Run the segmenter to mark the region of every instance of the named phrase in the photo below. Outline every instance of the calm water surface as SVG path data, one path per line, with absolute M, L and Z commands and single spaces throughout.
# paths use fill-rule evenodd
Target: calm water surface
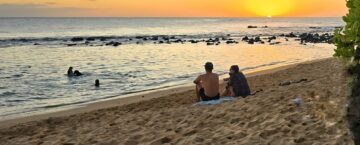
M 60 110 L 71 107 L 76 107 L 88 103 L 145 90 L 161 88 L 189 83 L 199 74 L 203 72 L 203 64 L 208 61 L 212 61 L 215 65 L 215 71 L 220 74 L 225 74 L 229 67 L 234 64 L 240 65 L 243 70 L 253 71 L 321 58 L 332 57 L 334 46 L 330 44 L 316 44 L 301 45 L 294 40 L 286 41 L 282 38 L 277 41 L 283 42 L 278 45 L 259 44 L 249 45 L 243 42 L 231 45 L 223 44 L 216 46 L 208 46 L 204 43 L 192 44 L 188 43 L 182 44 L 130 44 L 117 47 L 107 46 L 96 46 L 92 47 L 82 46 L 68 47 L 60 44 L 48 45 L 38 45 L 25 44 L 19 45 L 9 40 L 16 38 L 53 38 L 79 36 L 110 36 L 163 35 L 183 34 L 188 35 L 213 35 L 218 34 L 247 35 L 298 32 L 331 32 L 335 26 L 343 25 L 338 18 L 316 19 L 171 19 L 112 19 L 0 19 L 0 39 L 0 43 L 6 43 L 6 47 L 0 47 L 0 120 L 8 119 L 35 114 Z M 65 75 L 69 66 L 72 66 L 85 74 L 83 77 L 69 78 Z M 247 25 L 269 26 L 269 29 L 246 29 Z M 102 85 L 99 89 L 93 86 L 95 79 L 100 79 Z M 315 30 L 308 28 L 311 26 L 321 27 Z

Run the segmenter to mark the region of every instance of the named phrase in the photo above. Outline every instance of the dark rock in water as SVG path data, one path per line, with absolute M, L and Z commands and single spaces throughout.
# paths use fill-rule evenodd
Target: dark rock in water
M 265 44 L 265 42 L 264 41 L 260 41 L 261 44 Z
M 214 43 L 212 42 L 207 42 L 207 45 L 214 45 Z
M 280 42 L 273 42 L 275 43 L 270 43 L 270 45 L 276 45 L 282 43 Z
M 146 41 L 149 39 L 145 37 L 141 40 Z
M 252 38 L 248 40 L 248 44 L 254 44 L 255 40 Z
M 193 43 L 197 43 L 199 42 L 195 40 L 191 40 L 188 42 Z
M 170 38 L 165 36 L 162 38 L 162 39 L 166 41 L 170 40 Z
M 86 41 L 95 41 L 95 38 L 87 38 Z
M 309 33 L 304 33 L 299 36 L 300 40 L 298 41 L 301 41 L 301 44 L 306 43 L 332 43 L 332 37 L 334 37 L 329 34 L 327 33 L 321 35 L 317 33 L 313 34 Z
M 255 42 L 260 42 L 261 40 L 259 36 L 255 37 L 255 41 L 254 39 Z
M 231 35 L 232 34 L 227 34 L 227 37 L 230 37 Z
M 19 39 L 18 41 L 23 42 L 28 42 L 30 40 L 25 39 L 21 38 L 23 39 Z
M 257 28 L 259 27 L 255 26 L 249 25 L 248 28 Z
M 165 42 L 163 41 L 159 41 L 159 44 L 163 44 Z
M 111 41 L 111 42 L 104 44 L 107 46 L 111 45 L 115 47 L 120 46 L 118 45 L 122 45 L 122 43 L 118 42 Z
M 67 46 L 76 46 L 78 44 L 67 44 Z
M 268 42 L 271 43 L 271 41 L 276 39 L 276 36 L 273 36 L 268 38 Z
M 118 46 L 123 44 L 122 43 L 116 42 L 112 45 L 116 47 Z
M 35 43 L 32 45 L 41 45 L 39 43 Z
M 226 44 L 238 44 L 238 42 L 234 40 L 230 40 L 226 41 Z
M 268 38 L 274 40 L 277 39 L 276 36 L 271 36 L 273 37 L 270 37 Z
M 206 42 L 216 42 L 211 38 L 205 41 Z
M 248 41 L 249 40 L 248 36 L 246 36 L 242 38 L 242 41 Z
M 143 39 L 143 37 L 141 36 L 137 36 L 134 38 L 139 39 Z
M 292 38 L 297 37 L 292 31 L 291 33 L 290 33 L 284 36 Z
M 85 39 L 80 37 L 79 37 L 75 37 L 70 40 L 74 42 L 82 41 Z
M 175 36 L 171 36 L 170 39 L 176 39 L 176 37 Z
M 159 39 L 158 36 L 153 36 L 151 39 L 151 40 L 156 41 Z
M 141 44 L 141 42 L 139 41 L 137 41 L 136 44 Z
M 321 36 L 317 33 L 316 33 L 313 35 L 316 39 L 316 37 L 320 37 Z
M 108 39 L 104 38 L 100 38 L 100 41 L 106 41 Z
M 285 34 L 281 34 L 278 36 L 283 37 L 285 36 Z

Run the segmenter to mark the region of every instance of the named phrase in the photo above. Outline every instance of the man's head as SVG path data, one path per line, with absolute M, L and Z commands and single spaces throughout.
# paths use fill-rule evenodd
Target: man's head
M 239 66 L 237 65 L 232 65 L 230 69 L 230 73 L 239 73 L 240 69 L 239 71 Z
M 207 62 L 204 66 L 206 71 L 208 72 L 212 72 L 212 71 L 214 67 L 212 63 L 211 62 Z

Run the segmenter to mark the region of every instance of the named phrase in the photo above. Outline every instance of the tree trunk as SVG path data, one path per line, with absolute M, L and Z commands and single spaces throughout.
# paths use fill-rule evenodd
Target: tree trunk
M 354 141 L 355 145 L 360 145 L 360 76 L 356 76 L 355 78 L 354 76 L 354 80 L 352 88 L 351 97 L 349 101 L 348 108 L 347 118 L 349 125 L 350 129 L 353 134 Z

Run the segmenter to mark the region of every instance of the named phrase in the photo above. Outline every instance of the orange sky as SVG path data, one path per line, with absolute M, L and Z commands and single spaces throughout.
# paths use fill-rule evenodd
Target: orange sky
M 55 16 L 74 17 L 83 16 L 87 17 L 92 16 L 100 17 L 104 16 L 111 17 L 264 17 L 268 16 L 277 17 L 337 17 L 346 14 L 347 10 L 345 6 L 345 0 L 0 0 L 0 17 L 33 16 Z

